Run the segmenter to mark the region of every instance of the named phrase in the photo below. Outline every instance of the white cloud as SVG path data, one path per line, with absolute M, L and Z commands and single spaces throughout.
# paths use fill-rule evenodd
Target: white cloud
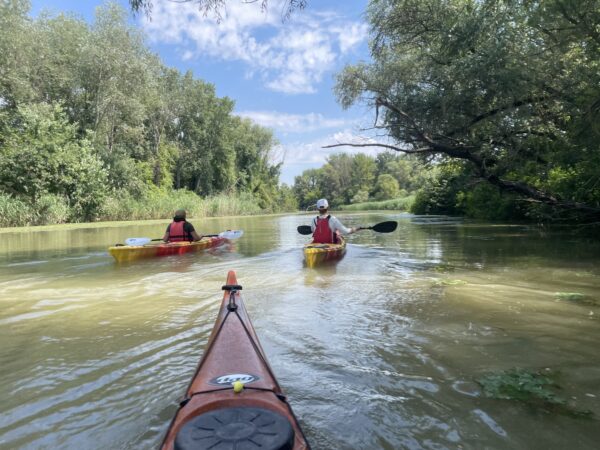
M 285 155 L 281 171 L 281 181 L 289 185 L 293 185 L 295 177 L 301 175 L 303 171 L 322 167 L 326 162 L 328 157 L 336 153 L 347 153 L 352 154 L 363 153 L 374 157 L 379 153 L 386 151 L 384 148 L 376 147 L 361 147 L 343 146 L 331 148 L 322 148 L 323 146 L 341 143 L 366 144 L 384 143 L 388 140 L 383 140 L 370 138 L 359 135 L 350 129 L 334 133 L 322 138 L 309 142 L 299 142 L 284 144 L 281 147 L 280 152 Z
M 286 157 L 284 164 L 291 165 L 298 165 L 310 163 L 319 164 L 325 164 L 328 157 L 333 154 L 338 153 L 348 153 L 353 154 L 362 153 L 373 156 L 386 150 L 380 147 L 364 147 L 342 146 L 330 148 L 323 148 L 323 146 L 343 143 L 356 144 L 376 144 L 382 142 L 375 139 L 361 136 L 350 130 L 344 130 L 318 139 L 311 142 L 300 142 L 283 145 Z
M 259 125 L 272 128 L 282 133 L 304 133 L 331 128 L 339 128 L 351 125 L 351 121 L 344 119 L 329 119 L 318 113 L 311 113 L 302 115 L 296 114 L 291 114 L 273 111 L 243 111 L 236 114 L 242 117 L 248 118 Z
M 219 60 L 244 62 L 247 67 L 247 76 L 259 75 L 267 87 L 273 90 L 288 93 L 311 93 L 316 91 L 315 85 L 321 81 L 325 73 L 334 69 L 340 58 L 349 52 L 367 37 L 367 25 L 361 22 L 351 21 L 330 13 L 318 13 L 305 10 L 292 15 L 290 20 L 283 22 L 280 13 L 283 0 L 270 0 L 268 9 L 265 13 L 255 4 L 245 4 L 241 2 L 227 2 L 227 9 L 219 23 L 213 17 L 204 15 L 194 3 L 179 3 L 162 0 L 155 2 L 151 22 L 144 18 L 144 28 L 152 41 L 178 44 L 182 49 L 182 59 L 211 57 Z

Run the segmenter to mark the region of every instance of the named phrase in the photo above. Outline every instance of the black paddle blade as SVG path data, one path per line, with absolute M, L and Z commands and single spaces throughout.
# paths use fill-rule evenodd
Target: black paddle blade
M 387 222 L 382 222 L 368 228 L 371 229 L 376 232 L 385 233 L 389 233 L 395 231 L 397 227 L 398 223 L 395 221 L 385 221 Z
M 298 234 L 299 233 L 303 235 L 308 235 L 313 233 L 311 227 L 312 226 L 305 225 L 301 225 L 297 227 Z

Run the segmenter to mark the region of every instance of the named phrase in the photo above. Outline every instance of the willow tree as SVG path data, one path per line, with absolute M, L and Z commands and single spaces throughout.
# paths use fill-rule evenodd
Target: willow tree
M 367 10 L 372 34 L 371 47 L 372 62 L 348 66 L 337 78 L 336 93 L 343 107 L 363 102 L 372 107 L 376 127 L 384 130 L 392 139 L 393 144 L 380 146 L 402 152 L 424 155 L 440 160 L 459 160 L 477 177 L 530 202 L 546 205 L 555 211 L 576 211 L 581 219 L 597 221 L 600 217 L 600 66 L 600 1 L 594 0 L 372 0 Z M 345 145 L 364 146 L 379 144 L 350 144 Z

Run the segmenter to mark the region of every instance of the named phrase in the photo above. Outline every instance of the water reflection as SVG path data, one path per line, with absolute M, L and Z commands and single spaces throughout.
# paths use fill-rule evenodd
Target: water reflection
M 386 220 L 399 220 L 399 228 L 390 235 L 364 231 L 350 237 L 345 258 L 313 269 L 304 268 L 302 246 L 310 238 L 297 234 L 296 227 L 309 221 L 312 215 L 224 218 L 191 221 L 201 232 L 216 233 L 228 229 L 245 229 L 245 235 L 228 248 L 119 265 L 107 253 L 108 246 L 132 236 L 161 236 L 168 221 L 100 225 L 91 228 L 63 227 L 0 232 L 0 449 L 66 448 L 155 448 L 161 437 L 192 374 L 214 322 L 227 269 L 236 269 L 250 316 L 274 370 L 315 449 L 484 448 L 539 449 L 596 448 L 600 433 L 596 420 L 600 414 L 597 342 L 600 338 L 599 242 L 553 230 L 539 230 L 530 226 L 481 224 L 441 217 L 430 218 L 385 212 L 337 215 L 347 226 L 370 225 Z M 588 421 L 533 411 L 522 405 L 486 398 L 475 380 L 482 375 L 514 367 L 555 369 L 561 372 L 561 394 L 577 407 L 594 411 L 597 418 Z

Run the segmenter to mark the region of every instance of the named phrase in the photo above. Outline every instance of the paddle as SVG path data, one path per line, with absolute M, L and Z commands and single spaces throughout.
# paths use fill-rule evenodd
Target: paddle
M 236 239 L 240 238 L 243 234 L 243 230 L 228 230 L 218 234 L 202 235 L 202 237 L 221 237 L 230 240 Z M 129 238 L 125 240 L 125 245 L 130 246 L 140 246 L 145 245 L 151 242 L 158 241 L 162 241 L 162 238 L 155 238 L 155 239 L 144 237 L 137 238 Z
M 396 221 L 385 221 L 369 227 L 359 227 L 357 231 L 360 230 L 372 230 L 376 232 L 383 233 L 389 233 L 395 231 L 398 225 Z M 303 235 L 307 235 L 312 234 L 311 226 L 305 225 L 301 225 L 297 227 L 297 232 Z

